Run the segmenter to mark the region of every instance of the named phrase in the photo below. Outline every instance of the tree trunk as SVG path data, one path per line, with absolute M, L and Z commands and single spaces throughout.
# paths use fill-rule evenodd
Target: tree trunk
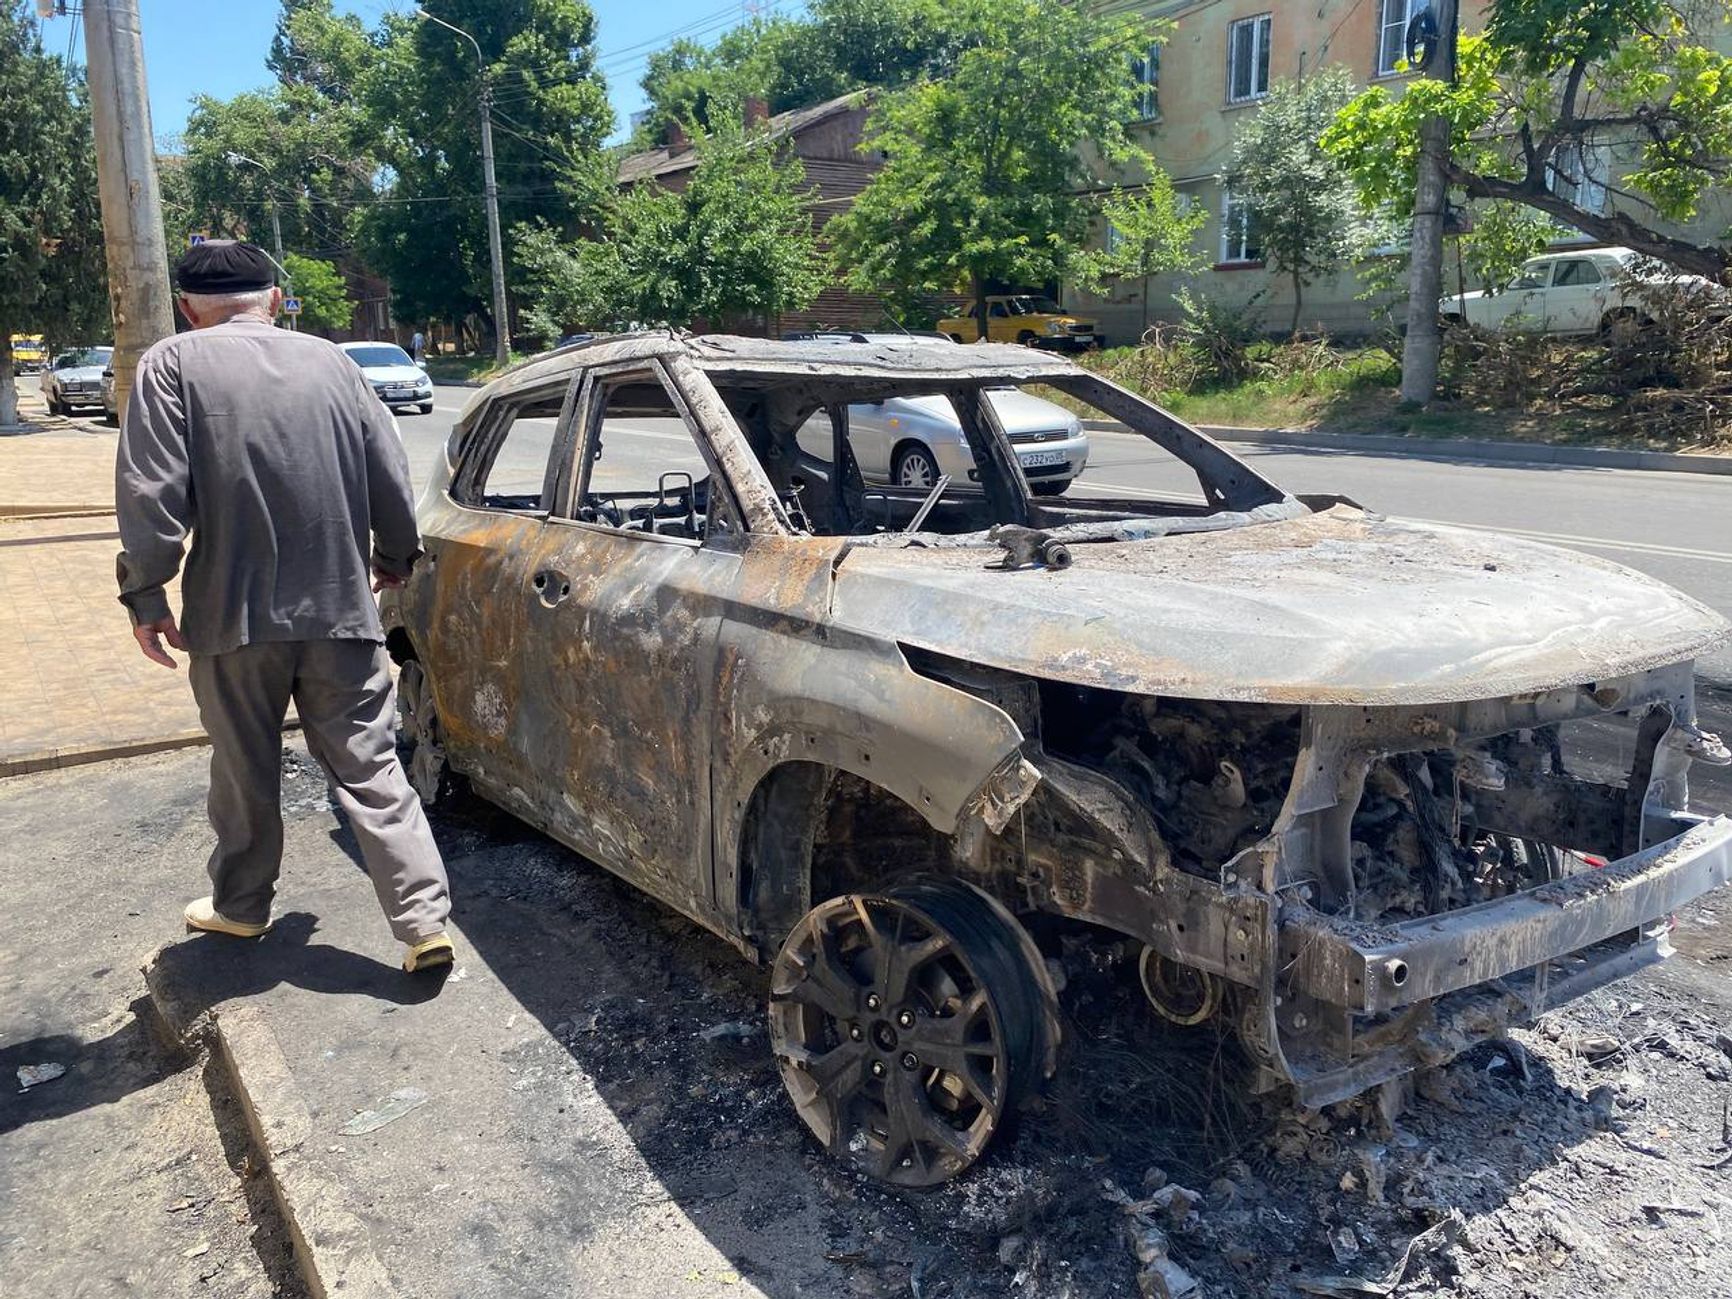
M 1302 304 L 1303 282 L 1299 272 L 1295 269 L 1291 274 L 1295 296 L 1290 332 L 1290 336 L 1296 339 L 1299 334 L 1302 315 Z
M 971 276 L 972 293 L 974 300 L 974 311 L 978 332 L 976 341 L 989 339 L 987 307 L 983 280 L 978 274 Z
M 1149 328 L 1149 296 L 1150 276 L 1144 275 L 1141 281 L 1141 330 L 1139 336 L 1139 345 L 1146 342 Z
M 14 361 L 11 342 L 10 326 L 0 323 L 0 429 L 18 424 Z
M 1543 174 L 1517 181 L 1483 176 L 1446 162 L 1448 180 L 1473 197 L 1516 202 L 1544 212 L 1606 244 L 1624 246 L 1665 263 L 1685 273 L 1699 275 L 1724 285 L 1732 268 L 1732 252 L 1718 245 L 1699 245 L 1649 229 L 1624 212 L 1593 213 L 1574 205 L 1545 187 Z
M 1441 351 L 1441 336 L 1438 305 L 1442 294 L 1442 236 L 1447 195 L 1446 171 L 1450 137 L 1450 122 L 1442 116 L 1425 117 L 1420 126 L 1420 150 L 1412 232 L 1407 329 L 1403 349 L 1400 397 L 1405 404 L 1426 405 L 1434 398 Z

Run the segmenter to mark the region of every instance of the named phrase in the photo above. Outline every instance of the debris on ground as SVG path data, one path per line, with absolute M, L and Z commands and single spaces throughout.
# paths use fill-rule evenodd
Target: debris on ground
M 19 1066 L 17 1070 L 17 1077 L 21 1092 L 31 1088 L 62 1077 L 66 1072 L 66 1067 L 62 1064 L 53 1061 L 39 1064 Z
M 395 1090 L 375 1108 L 360 1111 L 347 1121 L 339 1130 L 343 1135 L 362 1135 L 380 1129 L 425 1104 L 429 1098 L 425 1092 L 412 1087 Z

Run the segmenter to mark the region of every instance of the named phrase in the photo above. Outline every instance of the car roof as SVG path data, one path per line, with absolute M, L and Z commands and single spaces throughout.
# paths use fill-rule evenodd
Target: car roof
M 390 347 L 404 350 L 392 340 L 353 340 L 337 344 L 340 349 L 347 351 L 365 348 L 380 347 Z
M 1081 373 L 1080 367 L 1052 353 L 1011 344 L 983 343 L 937 347 L 932 339 L 877 335 L 865 342 L 836 339 L 782 341 L 718 334 L 697 336 L 666 330 L 607 336 L 557 349 L 509 370 L 488 386 L 509 391 L 570 375 L 573 370 L 629 361 L 682 358 L 709 372 L 719 374 L 772 374 L 883 378 L 898 376 L 959 381 L 1029 381 L 1057 375 Z

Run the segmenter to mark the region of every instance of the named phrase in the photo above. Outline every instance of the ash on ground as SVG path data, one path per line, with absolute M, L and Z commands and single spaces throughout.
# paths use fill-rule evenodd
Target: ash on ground
M 1070 1299 L 1152 1296 L 1458 1295 L 1500 1299 L 1572 1299 L 1585 1295 L 1699 1299 L 1732 1294 L 1732 980 L 1683 956 L 1413 1079 L 1411 1100 L 1391 1124 L 1368 1099 L 1309 1113 L 1244 1091 L 1245 1063 L 1226 1029 L 1169 1027 L 1146 1007 L 1132 962 L 1116 949 L 1074 948 L 1063 959 L 1067 1049 L 1058 1075 L 967 1176 L 931 1192 L 890 1191 L 830 1161 L 807 1134 L 782 1090 L 763 1023 L 768 976 L 711 935 L 487 805 L 466 796 L 441 803 L 433 818 L 462 897 L 496 896 L 550 915 L 604 985 L 546 1013 L 549 1050 L 574 1057 L 682 1203 L 745 1196 L 766 1215 L 762 1254 L 734 1261 L 765 1294 L 793 1296 L 778 1251 L 823 1252 L 829 1295 Z M 778 1204 L 817 1210 L 825 1239 L 792 1239 L 774 1228 Z

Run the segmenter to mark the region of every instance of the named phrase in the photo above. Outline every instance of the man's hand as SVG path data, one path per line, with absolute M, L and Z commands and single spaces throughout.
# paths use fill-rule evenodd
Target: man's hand
M 376 594 L 388 588 L 402 588 L 405 584 L 405 579 L 375 566 L 373 570 L 373 578 L 372 591 Z
M 133 632 L 143 654 L 152 661 L 170 669 L 178 669 L 178 663 L 163 649 L 162 640 L 166 639 L 170 646 L 183 652 L 188 649 L 172 614 L 162 619 L 134 626 Z

